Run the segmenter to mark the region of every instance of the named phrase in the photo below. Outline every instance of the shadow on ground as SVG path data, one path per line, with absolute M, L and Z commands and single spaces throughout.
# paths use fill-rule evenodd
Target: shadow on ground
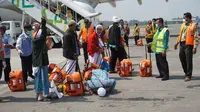
M 184 74 L 183 76 L 179 75 L 170 75 L 170 80 L 184 80 L 185 78 Z M 200 76 L 194 76 L 193 78 L 192 76 L 192 80 L 200 80 Z

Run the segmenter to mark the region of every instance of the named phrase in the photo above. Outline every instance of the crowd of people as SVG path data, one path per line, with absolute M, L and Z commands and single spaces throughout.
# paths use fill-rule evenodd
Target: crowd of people
M 98 24 L 97 26 L 93 27 L 88 19 L 84 19 L 84 27 L 81 28 L 79 34 L 76 33 L 77 24 L 74 20 L 70 20 L 68 24 L 68 28 L 65 33 L 63 37 L 63 57 L 65 57 L 67 61 L 65 72 L 68 74 L 71 74 L 79 70 L 80 70 L 78 59 L 81 54 L 80 51 L 81 47 L 83 51 L 85 65 L 88 61 L 101 66 L 101 61 L 105 55 L 105 49 L 110 49 L 111 53 L 109 65 L 110 69 L 109 73 L 117 73 L 116 68 L 116 64 L 117 60 L 121 61 L 129 57 L 129 56 L 125 48 L 129 46 L 128 39 L 129 39 L 130 29 L 126 23 L 124 24 L 123 20 L 116 16 L 115 15 L 112 19 L 113 24 L 107 29 L 102 26 L 102 24 Z M 48 67 L 49 63 L 48 54 L 48 49 L 46 44 L 47 30 L 46 23 L 46 19 L 42 18 L 40 23 L 26 24 L 24 27 L 24 32 L 18 38 L 16 45 L 16 49 L 20 56 L 24 80 L 26 85 L 28 82 L 27 77 L 30 76 L 34 81 L 34 88 L 36 92 L 37 100 L 40 101 L 48 100 L 43 96 L 49 94 L 49 90 Z M 149 21 L 146 27 L 146 36 L 145 36 L 148 48 L 148 53 L 155 53 L 157 67 L 160 75 L 155 78 L 162 78 L 162 81 L 165 81 L 169 79 L 169 70 L 167 58 L 168 47 L 169 37 L 169 30 L 164 26 L 164 22 L 163 18 L 159 18 Z M 192 64 L 193 54 L 196 54 L 198 43 L 198 37 L 197 24 L 191 20 L 192 16 L 189 12 L 184 14 L 185 23 L 182 24 L 177 42 L 174 47 L 176 50 L 179 44 L 180 46 L 179 56 L 186 77 L 184 81 L 190 81 L 192 77 L 193 63 Z M 9 74 L 11 70 L 10 59 L 11 49 L 13 46 L 13 42 L 10 36 L 6 34 L 6 30 L 5 26 L 0 25 L 0 44 L 3 46 L 0 46 L 0 79 L 2 75 L 2 71 L 4 68 L 5 80 L 8 84 L 9 78 Z M 134 34 L 136 45 L 140 35 L 140 27 L 136 23 Z

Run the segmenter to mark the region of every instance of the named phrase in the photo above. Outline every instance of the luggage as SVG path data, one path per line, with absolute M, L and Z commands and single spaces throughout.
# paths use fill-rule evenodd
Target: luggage
M 22 73 L 22 70 L 17 70 L 19 71 L 14 71 L 10 72 L 9 76 L 10 80 L 9 79 L 8 85 L 10 89 L 12 92 L 17 91 L 22 91 L 26 90 L 26 88 Z
M 52 79 L 55 83 L 56 84 L 62 83 L 64 81 L 67 74 L 63 69 L 66 64 L 61 68 L 59 67 L 55 64 L 50 64 L 49 67 L 49 75 L 50 73 L 49 80 L 52 81 Z
M 138 47 L 139 46 L 143 46 L 143 42 L 142 39 L 138 39 L 137 42 Z
M 91 90 L 95 92 L 99 89 L 98 88 L 102 87 L 106 89 L 107 91 L 111 91 L 115 88 L 116 82 L 114 79 L 110 79 L 108 75 L 108 72 L 105 71 L 100 69 L 95 69 L 97 70 L 92 70 L 91 79 L 87 81 L 86 82 L 87 87 L 91 89 Z
M 147 47 L 149 46 L 145 46 L 145 51 L 146 59 L 141 61 L 139 65 L 139 69 L 140 69 L 139 75 L 142 77 L 148 77 L 152 76 L 152 64 L 151 57 L 151 53 L 149 53 L 149 59 L 147 59 Z
M 125 77 L 132 76 L 132 72 L 133 70 L 132 65 L 132 61 L 129 59 L 125 59 L 121 61 L 120 64 L 119 74 L 121 77 Z
M 51 50 L 54 45 L 53 41 L 51 37 L 47 36 L 46 39 L 46 45 L 48 50 Z
M 65 92 L 70 96 L 83 96 L 84 92 L 84 89 L 82 81 L 81 74 L 78 72 L 74 72 L 73 74 L 69 75 L 66 76 L 66 84 L 65 82 L 66 87 Z

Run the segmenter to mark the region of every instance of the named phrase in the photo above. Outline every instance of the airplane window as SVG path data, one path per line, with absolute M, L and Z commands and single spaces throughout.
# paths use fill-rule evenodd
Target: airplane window
M 15 27 L 20 27 L 20 23 L 15 23 Z

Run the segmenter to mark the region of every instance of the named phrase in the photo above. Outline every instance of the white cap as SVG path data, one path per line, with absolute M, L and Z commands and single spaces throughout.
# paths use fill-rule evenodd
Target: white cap
M 100 97 L 104 97 L 106 94 L 106 90 L 105 89 L 101 87 L 101 88 L 98 89 L 97 92 Z
M 116 23 L 120 21 L 120 18 L 116 16 L 113 16 L 112 20 L 115 24 Z

